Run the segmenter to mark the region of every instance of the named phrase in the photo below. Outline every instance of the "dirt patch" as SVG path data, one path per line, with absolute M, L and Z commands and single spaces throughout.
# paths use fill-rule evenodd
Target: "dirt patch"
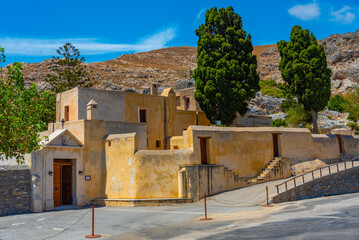
M 317 159 L 309 161 L 299 163 L 292 166 L 291 165 L 291 169 L 292 175 L 297 175 L 302 173 L 307 172 L 323 167 L 327 166 L 327 164 L 325 161 Z

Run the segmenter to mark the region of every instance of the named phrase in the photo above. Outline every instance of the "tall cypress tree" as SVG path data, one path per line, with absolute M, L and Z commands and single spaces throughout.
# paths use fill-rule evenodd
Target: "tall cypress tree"
M 317 112 L 323 110 L 327 105 L 331 95 L 331 82 L 330 78 L 331 74 L 331 70 L 327 66 L 327 62 L 324 47 L 318 43 L 313 33 L 310 33 L 308 29 L 303 30 L 300 26 L 296 25 L 292 29 L 289 42 L 282 40 L 277 44 L 281 59 L 279 66 L 283 80 L 287 83 L 287 89 L 289 93 L 297 97 L 299 102 L 302 103 L 306 110 L 311 111 L 313 123 L 313 129 L 314 133 L 318 133 L 317 118 Z
M 240 16 L 234 12 L 232 7 L 218 9 L 214 7 L 206 11 L 204 24 L 200 25 L 195 34 L 199 37 L 197 44 L 197 67 L 194 72 L 193 76 L 196 81 L 196 85 L 195 98 L 211 123 L 221 119 L 222 125 L 230 125 L 236 117 L 237 113 L 243 115 L 247 112 L 247 108 L 249 100 L 254 97 L 256 92 L 259 91 L 259 77 L 256 70 L 257 66 L 256 56 L 252 55 L 253 47 L 251 41 L 251 36 L 242 29 L 242 21 Z

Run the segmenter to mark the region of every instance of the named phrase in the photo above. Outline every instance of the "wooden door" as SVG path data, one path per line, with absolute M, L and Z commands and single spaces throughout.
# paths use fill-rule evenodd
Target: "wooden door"
M 200 143 L 201 159 L 201 164 L 208 164 L 207 159 L 207 139 L 205 138 L 200 138 Z
M 54 207 L 60 206 L 63 205 L 72 204 L 72 164 L 67 163 L 65 163 L 69 161 L 62 160 L 62 161 L 57 160 L 57 163 L 54 163 L 53 180 L 53 191 Z
M 54 164 L 53 179 L 53 193 L 54 205 L 55 207 L 60 206 L 62 205 L 61 186 L 61 182 L 62 178 L 61 173 L 61 165 L 59 164 Z
M 61 188 L 62 192 L 62 205 L 71 205 L 72 203 L 72 165 L 62 165 L 62 184 Z

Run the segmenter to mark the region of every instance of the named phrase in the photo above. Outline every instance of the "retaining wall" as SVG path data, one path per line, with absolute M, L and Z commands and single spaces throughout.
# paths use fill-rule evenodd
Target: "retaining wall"
M 350 169 L 316 179 L 282 193 L 272 198 L 274 203 L 275 203 L 305 199 L 326 196 L 336 195 L 359 192 L 359 167 L 355 167 Z
M 28 166 L 18 166 L 2 165 L 0 168 L 0 216 L 5 215 L 24 213 L 31 211 L 31 175 L 30 170 Z

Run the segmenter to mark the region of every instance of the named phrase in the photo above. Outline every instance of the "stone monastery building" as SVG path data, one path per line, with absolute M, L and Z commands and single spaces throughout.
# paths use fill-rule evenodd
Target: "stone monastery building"
M 357 139 L 350 136 L 343 136 L 338 138 L 334 135 L 314 135 L 307 129 L 260 127 L 220 127 L 210 126 L 205 114 L 199 110 L 192 98 L 186 95 L 176 94 L 171 88 L 165 89 L 161 95 L 157 94 L 156 86 L 152 86 L 152 95 L 123 92 L 116 92 L 84 88 L 75 88 L 57 95 L 56 110 L 56 123 L 49 124 L 49 130 L 40 134 L 49 137 L 42 141 L 42 149 L 27 156 L 26 163 L 30 166 L 32 177 L 32 211 L 41 212 L 64 204 L 85 205 L 93 200 L 96 204 L 117 205 L 124 205 L 134 199 L 174 199 L 185 202 L 199 200 L 204 194 L 208 195 L 249 185 L 258 182 L 290 177 L 290 165 L 315 158 L 324 160 L 339 159 L 341 154 L 358 156 Z M 271 169 L 264 173 L 260 171 L 266 168 Z

